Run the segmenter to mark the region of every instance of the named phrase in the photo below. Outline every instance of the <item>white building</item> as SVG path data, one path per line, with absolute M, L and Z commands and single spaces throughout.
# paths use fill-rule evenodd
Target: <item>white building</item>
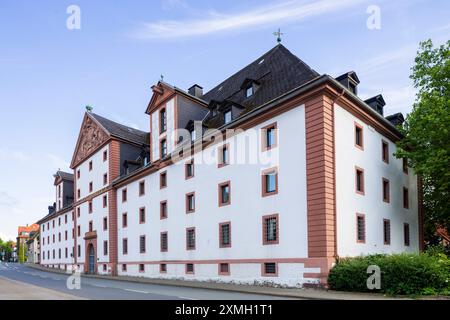
M 394 158 L 395 142 L 402 137 L 394 125 L 402 121 L 401 114 L 383 117 L 384 99 L 379 95 L 363 102 L 357 95 L 358 78 L 353 71 L 336 78 L 318 74 L 280 44 L 205 94 L 200 86 L 194 85 L 187 92 L 161 81 L 152 87 L 153 95 L 146 111 L 149 116 L 149 133 L 123 126 L 90 112 L 85 115 L 71 165 L 74 172 L 71 183 L 56 175 L 56 211 L 40 221 L 42 238 L 42 265 L 66 269 L 76 264 L 86 272 L 103 274 L 248 283 L 258 282 L 300 286 L 306 283 L 324 283 L 328 272 L 336 258 L 374 253 L 417 252 L 422 244 L 422 215 L 418 193 L 418 180 L 405 161 Z M 59 198 L 64 190 L 73 190 L 74 203 L 69 205 Z M 59 240 L 59 233 L 70 235 Z

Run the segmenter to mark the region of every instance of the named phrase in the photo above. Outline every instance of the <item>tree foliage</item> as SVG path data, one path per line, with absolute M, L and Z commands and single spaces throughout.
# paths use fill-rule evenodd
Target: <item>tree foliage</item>
M 398 142 L 397 157 L 407 158 L 409 164 L 422 179 L 423 183 L 424 206 L 425 210 L 425 236 L 428 240 L 432 238 L 437 227 L 441 226 L 450 231 L 450 108 L 450 41 L 434 49 L 432 41 L 428 40 L 420 43 L 420 48 L 415 59 L 415 64 L 412 68 L 412 74 L 410 78 L 414 81 L 414 86 L 418 91 L 412 112 L 408 115 L 405 122 L 400 129 L 406 138 Z

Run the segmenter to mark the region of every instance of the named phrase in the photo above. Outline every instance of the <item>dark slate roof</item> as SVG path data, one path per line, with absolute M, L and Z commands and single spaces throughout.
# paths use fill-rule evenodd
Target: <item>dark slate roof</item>
M 243 106 L 247 109 L 259 106 L 289 91 L 306 83 L 320 75 L 287 49 L 283 45 L 279 44 L 251 63 L 215 87 L 203 95 L 201 99 L 207 102 L 229 100 Z M 255 81 L 260 85 L 251 97 L 246 98 L 245 89 L 241 88 L 244 82 L 250 79 Z
M 405 121 L 404 117 L 402 113 L 395 113 L 395 114 L 387 116 L 384 118 L 393 124 L 395 126 L 403 124 L 404 120 Z
M 55 177 L 58 176 L 62 178 L 63 180 L 67 180 L 72 181 L 74 180 L 74 176 L 73 174 L 61 171 L 57 171 L 55 175 Z
M 131 142 L 143 145 L 149 145 L 149 133 L 132 128 L 115 122 L 98 115 L 94 113 L 89 114 L 98 121 L 111 135 L 122 139 Z

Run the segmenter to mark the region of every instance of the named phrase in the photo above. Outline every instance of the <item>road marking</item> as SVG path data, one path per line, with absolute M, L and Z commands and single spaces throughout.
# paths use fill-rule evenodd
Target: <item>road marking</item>
M 103 288 L 107 288 L 109 287 L 101 285 L 93 284 L 91 285 L 93 286 Z
M 148 294 L 149 292 L 137 290 L 129 289 L 123 289 L 126 291 L 135 292 L 137 293 Z
M 192 298 L 180 296 L 178 298 L 186 300 L 200 300 L 198 299 Z

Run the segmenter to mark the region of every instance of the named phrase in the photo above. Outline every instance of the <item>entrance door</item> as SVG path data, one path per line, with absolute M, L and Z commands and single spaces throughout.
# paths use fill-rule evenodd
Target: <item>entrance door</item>
M 94 247 L 91 243 L 89 246 L 89 274 L 94 274 L 95 272 L 95 254 Z

